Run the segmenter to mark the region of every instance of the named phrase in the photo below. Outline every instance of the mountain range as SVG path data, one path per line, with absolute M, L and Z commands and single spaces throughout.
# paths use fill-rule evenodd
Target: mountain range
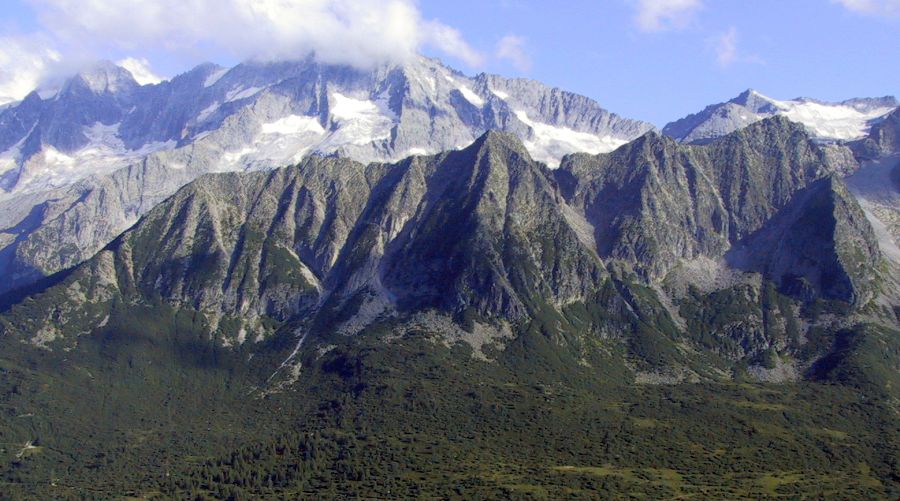
M 900 378 L 900 278 L 897 104 L 893 98 L 859 99 L 832 104 L 805 99 L 778 102 L 752 91 L 663 127 L 615 116 L 586 98 L 528 81 L 481 75 L 471 78 L 421 57 L 410 64 L 364 71 L 315 63 L 245 63 L 229 70 L 206 64 L 160 85 L 138 86 L 126 71 L 106 63 L 0 111 L 0 148 L 6 148 L 3 177 L 0 324 L 0 445 L 0 477 L 13 495 L 254 498 L 422 495 L 426 497 L 590 497 L 630 492 L 637 496 L 734 498 L 808 494 L 890 498 L 899 492 L 895 457 Z
M 365 162 L 395 160 L 414 154 L 430 154 L 467 145 L 486 130 L 503 130 L 518 135 L 534 158 L 555 167 L 567 153 L 605 153 L 653 129 L 651 124 L 617 117 L 589 99 L 526 80 L 511 80 L 483 74 L 472 79 L 433 60 L 420 58 L 403 66 L 384 66 L 367 72 L 345 67 L 322 65 L 310 60 L 294 63 L 247 63 L 228 69 L 207 63 L 158 85 L 138 86 L 128 71 L 103 62 L 73 77 L 57 89 L 36 91 L 0 112 L 0 225 L 0 271 L 8 278 L 0 292 L 24 286 L 87 259 L 156 204 L 202 173 L 262 169 L 293 163 L 309 155 L 338 155 Z M 749 90 L 737 98 L 666 126 L 662 132 L 684 142 L 702 141 L 721 136 L 764 117 L 781 114 L 806 125 L 817 139 L 859 140 L 897 104 L 893 98 L 857 99 L 833 105 L 810 100 L 776 101 Z
M 160 85 L 138 87 L 127 70 L 104 63 L 69 80 L 59 90 L 34 94 L 0 112 L 0 148 L 3 156 L 0 208 L 2 232 L 0 270 L 12 279 L 4 288 L 22 285 L 83 261 L 185 183 L 206 172 L 241 171 L 291 164 L 310 154 L 335 154 L 363 161 L 395 160 L 412 154 L 428 154 L 464 146 L 489 129 L 512 131 L 524 140 L 535 156 L 552 164 L 573 151 L 601 152 L 610 150 L 653 128 L 649 124 L 612 115 L 589 99 L 526 80 L 511 80 L 486 74 L 471 79 L 430 59 L 420 58 L 404 66 L 384 66 L 368 72 L 307 61 L 296 63 L 248 63 L 229 69 L 206 64 Z
M 328 328 L 353 335 L 379 320 L 427 314 L 442 332 L 456 332 L 453 319 L 470 313 L 483 320 L 483 332 L 550 314 L 571 324 L 570 309 L 595 307 L 603 288 L 618 284 L 604 300 L 631 306 L 633 316 L 645 308 L 655 312 L 652 327 L 682 338 L 686 320 L 673 305 L 684 300 L 684 287 L 725 280 L 721 286 L 709 286 L 704 294 L 744 287 L 758 297 L 765 282 L 797 300 L 836 300 L 863 306 L 877 297 L 889 302 L 896 300 L 890 272 L 873 230 L 826 154 L 799 125 L 779 117 L 766 120 L 703 147 L 683 146 L 652 131 L 610 154 L 568 156 L 556 171 L 534 161 L 520 140 L 511 134 L 488 132 L 465 149 L 433 156 L 415 156 L 394 164 L 363 164 L 344 159 L 312 157 L 295 166 L 252 174 L 211 174 L 200 177 L 154 209 L 94 257 L 71 271 L 62 281 L 10 311 L 24 325 L 8 324 L 8 331 L 26 334 L 36 346 L 73 347 L 79 341 L 64 332 L 85 332 L 109 322 L 111 311 L 158 301 L 202 314 L 211 335 L 227 346 L 266 339 L 268 326 L 294 320 L 332 317 L 337 309 L 347 321 Z M 731 332 L 745 351 L 737 359 L 748 362 L 779 343 L 752 324 Z M 595 326 L 586 318 L 571 334 L 610 328 L 602 317 Z M 473 340 L 473 350 L 492 339 Z M 627 287 L 643 288 L 639 297 Z
M 781 115 L 804 125 L 814 137 L 824 141 L 852 141 L 866 138 L 872 126 L 880 122 L 898 107 L 898 101 L 892 96 L 877 98 L 856 98 L 837 103 L 829 103 L 807 98 L 799 98 L 791 100 L 776 100 L 750 89 L 735 98 L 724 103 L 711 105 L 700 112 L 670 123 L 663 128 L 663 133 L 682 142 L 700 144 L 711 141 L 762 119 L 777 115 Z

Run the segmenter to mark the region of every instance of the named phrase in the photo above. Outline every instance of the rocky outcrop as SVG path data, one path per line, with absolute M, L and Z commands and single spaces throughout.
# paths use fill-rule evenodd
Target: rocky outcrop
M 801 126 L 779 116 L 750 126 L 706 146 L 684 146 L 667 137 L 651 133 L 611 153 L 594 156 L 574 155 L 567 158 L 556 173 L 569 204 L 579 209 L 593 227 L 600 257 L 625 261 L 649 280 L 661 278 L 682 259 L 722 257 L 728 249 L 758 230 L 809 183 L 841 169 L 824 150 L 811 139 Z
M 491 131 L 465 150 L 428 157 L 414 157 L 397 164 L 363 164 L 336 158 L 311 158 L 298 165 L 264 173 L 207 175 L 188 185 L 148 213 L 140 222 L 113 242 L 100 254 L 115 263 L 112 284 L 129 300 L 146 301 L 155 298 L 217 316 L 268 317 L 283 321 L 325 300 L 338 304 L 361 294 L 387 300 L 386 306 L 401 312 L 433 308 L 453 314 L 470 308 L 482 315 L 523 319 L 546 301 L 559 305 L 586 299 L 605 272 L 595 250 L 586 246 L 567 220 L 549 170 L 533 160 L 516 137 Z M 77 284 L 92 264 L 80 267 L 68 284 Z
M 898 106 L 897 100 L 890 96 L 878 98 L 857 98 L 835 103 L 829 103 L 807 98 L 799 98 L 791 100 L 775 100 L 751 89 L 728 101 L 708 106 L 704 110 L 667 124 L 663 129 L 663 133 L 683 143 L 696 144 L 706 144 L 761 120 L 779 115 L 803 124 L 815 138 L 828 142 L 857 140 L 866 136 L 873 127 Z
M 877 294 L 878 276 L 875 272 L 882 260 L 875 235 L 861 208 L 841 181 L 834 175 L 812 183 L 801 191 L 760 230 L 743 241 L 729 254 L 729 261 L 736 267 L 760 272 L 774 281 L 786 292 L 794 296 L 809 298 L 822 297 L 850 302 L 865 303 Z
M 900 109 L 897 109 L 872 126 L 870 133 L 866 138 L 851 144 L 851 148 L 858 157 L 865 160 L 871 160 L 886 156 L 893 154 L 900 154 Z
M 292 63 L 245 63 L 228 70 L 207 64 L 159 85 L 138 87 L 124 70 L 107 64 L 74 78 L 53 97 L 43 99 L 36 94 L 0 112 L 0 165 L 0 256 L 1 292 L 27 284 L 87 259 L 164 198 L 203 173 L 267 169 L 293 164 L 310 155 L 333 155 L 363 161 L 393 161 L 413 155 L 463 148 L 489 129 L 508 131 L 522 139 L 532 155 L 545 162 L 557 162 L 562 155 L 576 151 L 606 152 L 653 128 L 650 124 L 618 117 L 588 99 L 534 82 L 482 75 L 472 79 L 431 59 L 420 58 L 404 66 L 386 66 L 367 71 L 319 64 L 311 60 Z
M 454 313 L 470 308 L 483 315 L 518 320 L 533 314 L 537 305 L 546 302 L 559 305 L 587 298 L 604 272 L 594 250 L 585 245 L 567 219 L 549 172 L 532 159 L 516 137 L 490 131 L 467 149 L 435 157 L 410 159 L 375 195 L 350 239 L 341 266 L 327 282 L 345 296 L 360 284 L 382 286 L 401 309 L 436 308 Z
M 831 171 L 826 156 L 799 125 L 774 117 L 706 146 L 685 146 L 652 132 L 607 155 L 568 157 L 557 172 L 534 160 L 516 135 L 489 131 L 466 149 L 390 163 L 363 164 L 334 157 L 311 157 L 297 165 L 267 172 L 208 174 L 192 182 L 152 210 L 98 254 L 47 288 L 14 304 L 0 319 L 4 330 L 43 347 L 70 346 L 83 334 L 101 328 L 110 314 L 129 316 L 131 309 L 160 304 L 189 316 L 226 346 L 264 339 L 285 324 L 312 336 L 351 335 L 386 321 L 400 332 L 413 332 L 425 324 L 448 336 L 446 343 L 469 340 L 480 359 L 493 341 L 510 342 L 519 335 L 537 336 L 523 342 L 547 355 L 547 342 L 563 347 L 572 363 L 591 365 L 609 354 L 609 343 L 620 343 L 628 360 L 642 370 L 669 367 L 709 372 L 691 353 L 710 353 L 729 364 L 752 362 L 770 352 L 794 354 L 802 334 L 794 309 L 824 299 L 862 307 L 881 292 L 881 256 L 871 227 L 856 202 Z M 725 281 L 693 281 L 689 266 L 703 261 L 727 268 Z M 672 274 L 683 276 L 683 292 L 674 292 Z

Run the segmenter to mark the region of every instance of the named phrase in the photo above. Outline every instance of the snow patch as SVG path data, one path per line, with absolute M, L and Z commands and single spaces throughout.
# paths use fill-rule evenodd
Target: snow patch
M 154 152 L 173 149 L 177 144 L 175 140 L 148 143 L 137 149 L 129 150 L 119 136 L 119 123 L 107 124 L 97 122 L 83 131 L 88 140 L 88 144 L 76 152 L 65 153 L 46 145 L 43 150 L 23 164 L 18 157 L 19 151 L 18 145 L 0 155 L 0 173 L 15 167 L 22 167 L 22 172 L 14 189 L 15 194 L 28 193 L 65 186 L 92 175 L 104 175 L 138 160 Z
M 332 103 L 331 112 L 334 117 L 341 120 L 351 120 L 361 118 L 366 118 L 371 115 L 379 113 L 379 108 L 377 103 L 371 100 L 362 100 L 349 97 L 335 91 L 332 95 Z
M 502 100 L 506 100 L 509 98 L 509 94 L 506 93 L 502 91 L 494 89 L 490 89 L 490 92 L 494 95 Z
M 240 165 L 244 165 L 243 158 L 257 151 L 254 147 L 245 147 L 239 150 L 226 152 L 222 154 L 222 172 L 233 170 L 235 170 L 233 167 Z
M 196 122 L 199 123 L 203 122 L 214 112 L 219 109 L 220 105 L 217 101 L 200 112 L 196 118 Z
M 842 140 L 854 140 L 863 138 L 867 135 L 871 121 L 891 112 L 895 108 L 889 107 L 883 107 L 864 112 L 850 106 L 841 104 L 825 104 L 807 101 L 773 101 L 783 115 L 790 120 L 804 124 L 814 135 L 824 138 Z
M 458 89 L 466 100 L 477 107 L 483 107 L 485 103 L 484 99 L 482 98 L 466 86 L 459 86 Z
M 561 158 L 568 154 L 579 152 L 594 154 L 609 152 L 626 143 L 627 141 L 609 136 L 600 136 L 563 127 L 532 121 L 524 111 L 515 111 L 516 117 L 533 131 L 532 137 L 523 142 L 526 147 L 535 159 L 546 163 L 551 167 L 558 167 Z
M 340 122 L 340 128 L 332 137 L 331 143 L 363 145 L 371 142 L 390 138 L 391 129 L 397 117 L 389 108 L 387 102 L 387 96 L 383 96 L 377 100 L 360 100 L 336 92 L 332 94 L 331 112 L 332 116 Z
M 208 76 L 205 80 L 203 85 L 206 88 L 213 86 L 217 82 L 226 74 L 228 73 L 229 69 L 227 68 L 223 68 L 216 71 Z
M 849 141 L 864 138 L 868 133 L 873 122 L 893 111 L 894 107 L 886 106 L 869 108 L 848 104 L 819 102 L 806 99 L 784 100 L 776 100 L 751 89 L 751 96 L 770 103 L 778 110 L 774 113 L 762 113 L 749 117 L 741 115 L 742 119 L 760 120 L 775 115 L 782 115 L 790 120 L 804 125 L 810 133 L 820 139 Z
M 174 149 L 177 145 L 177 141 L 173 140 L 162 142 L 154 142 L 145 144 L 140 149 L 132 150 L 126 155 L 132 158 L 136 159 L 159 151 L 170 150 Z
M 265 89 L 262 87 L 254 87 L 246 88 L 238 87 L 228 92 L 226 96 L 225 102 L 231 102 L 240 100 L 248 98 L 253 96 Z
M 317 118 L 308 116 L 298 115 L 290 115 L 272 122 L 262 124 L 261 130 L 263 134 L 276 135 L 288 135 L 302 133 L 324 134 L 325 130 L 319 123 Z

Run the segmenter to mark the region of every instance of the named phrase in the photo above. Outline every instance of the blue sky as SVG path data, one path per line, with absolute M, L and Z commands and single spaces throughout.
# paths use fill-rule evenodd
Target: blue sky
M 515 0 L 194 0 L 189 8 L 175 0 L 5 0 L 0 27 L 0 94 L 15 97 L 36 82 L 67 72 L 91 59 L 131 60 L 136 72 L 146 70 L 145 78 L 172 76 L 206 59 L 229 65 L 262 51 L 274 59 L 313 49 L 331 61 L 361 65 L 370 60 L 398 57 L 417 51 L 440 58 L 469 74 L 483 71 L 531 78 L 594 98 L 604 107 L 625 116 L 647 120 L 659 125 L 731 97 L 750 87 L 776 98 L 806 96 L 829 100 L 900 93 L 900 0 L 578 0 L 562 2 Z
M 491 64 L 489 70 L 506 74 L 519 74 L 592 97 L 612 111 L 661 124 L 752 88 L 776 98 L 808 96 L 826 100 L 840 100 L 857 96 L 876 96 L 900 93 L 900 18 L 854 11 L 827 0 L 707 0 L 681 26 L 655 31 L 642 30 L 635 22 L 634 3 L 610 1 L 566 1 L 564 7 L 549 7 L 547 1 L 486 1 L 421 2 L 423 12 L 460 29 L 475 46 L 489 46 L 498 37 L 512 32 L 525 39 L 532 70 L 523 71 L 503 62 Z M 718 60 L 717 48 L 727 34 L 735 33 L 736 56 L 731 62 Z

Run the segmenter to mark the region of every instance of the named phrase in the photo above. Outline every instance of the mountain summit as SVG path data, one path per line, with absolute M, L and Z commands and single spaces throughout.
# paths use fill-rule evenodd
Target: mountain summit
M 388 65 L 370 71 L 320 64 L 313 61 L 270 63 L 248 62 L 227 70 L 207 63 L 158 85 L 139 86 L 127 70 L 103 61 L 68 80 L 57 93 L 44 99 L 36 94 L 0 111 L 0 146 L 5 193 L 2 198 L 63 186 L 88 176 L 107 174 L 156 151 L 198 149 L 213 157 L 219 171 L 285 165 L 311 153 L 337 153 L 362 161 L 395 160 L 414 153 L 433 153 L 466 145 L 487 129 L 511 130 L 527 141 L 533 154 L 543 161 L 556 164 L 563 155 L 577 151 L 605 152 L 652 128 L 649 124 L 612 115 L 589 99 L 526 80 L 511 80 L 485 74 L 470 78 L 435 61 L 420 57 L 402 66 Z
M 685 143 L 703 144 L 765 118 L 779 114 L 804 125 L 815 138 L 828 141 L 849 141 L 865 138 L 871 127 L 897 108 L 899 102 L 893 97 L 851 99 L 838 103 L 830 103 L 804 98 L 783 101 L 770 98 L 752 89 L 749 89 L 733 99 L 723 103 L 711 105 L 699 112 L 670 123 L 663 128 L 663 133 Z
M 828 144 L 768 99 L 749 91 L 727 107 L 765 117 L 702 144 L 684 144 L 643 124 L 612 116 L 584 98 L 525 81 L 483 76 L 470 79 L 426 59 L 411 67 L 386 67 L 368 72 L 306 63 L 241 65 L 228 71 L 208 64 L 160 86 L 136 87 L 112 67 L 73 79 L 53 101 L 33 95 L 4 115 L 7 124 L 40 111 L 12 150 L 35 153 L 5 180 L 11 196 L 0 204 L 0 268 L 6 289 L 26 284 L 0 298 L 0 497 L 271 498 L 602 498 L 753 497 L 812 494 L 894 499 L 900 352 L 900 254 L 885 224 L 896 204 L 896 111 L 853 145 Z M 62 189 L 38 190 L 31 167 L 50 158 L 74 173 Z M 106 159 L 111 173 L 81 178 L 75 158 Z M 67 106 L 81 106 L 78 120 L 65 120 Z M 139 158 L 121 169 L 122 150 Z M 876 102 L 841 105 L 862 112 Z
M 579 151 L 607 152 L 653 128 L 649 123 L 626 119 L 606 111 L 590 99 L 530 81 L 483 74 L 470 78 L 431 59 L 419 57 L 406 65 L 384 65 L 368 71 L 304 61 L 264 63 L 248 62 L 229 69 L 206 64 L 158 85 L 137 86 L 127 71 L 105 62 L 72 78 L 55 95 L 42 98 L 36 93 L 0 112 L 0 226 L 0 271 L 10 278 L 0 290 L 16 287 L 78 263 L 93 254 L 153 206 L 202 173 L 267 169 L 293 164 L 311 155 L 335 155 L 362 161 L 389 161 L 464 147 L 488 130 L 503 130 L 517 135 L 535 158 L 555 166 L 564 155 Z

